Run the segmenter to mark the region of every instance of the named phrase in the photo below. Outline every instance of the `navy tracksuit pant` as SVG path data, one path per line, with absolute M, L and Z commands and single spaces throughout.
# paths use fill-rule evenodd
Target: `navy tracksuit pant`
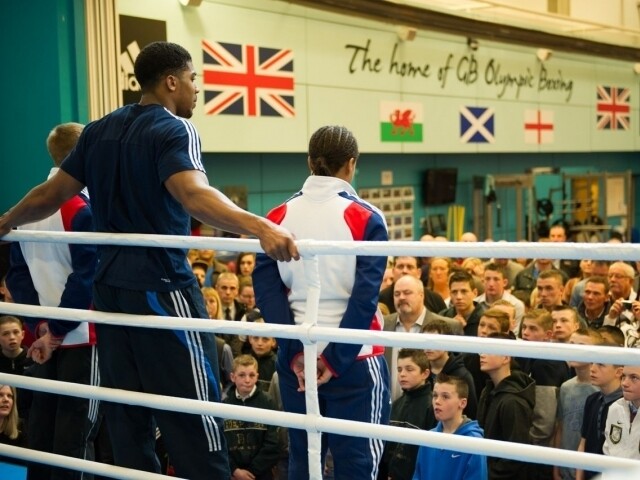
M 389 375 L 384 355 L 356 360 L 347 371 L 318 388 L 318 397 L 321 416 L 379 424 L 388 424 L 390 412 Z M 377 476 L 378 466 L 383 452 L 384 444 L 382 440 L 325 433 L 323 439 L 323 458 L 328 446 L 334 461 L 334 476 L 336 480 L 370 479 L 375 480 Z M 289 428 L 289 478 L 298 480 L 309 479 L 307 436 L 306 431 Z M 284 411 L 305 414 L 306 410 L 304 392 L 297 392 L 298 382 L 289 366 L 285 366 L 279 361 L 277 366 Z
M 99 426 L 97 422 L 99 401 L 38 391 L 33 391 L 31 404 L 27 439 L 29 448 L 36 450 L 88 460 L 94 460 L 94 441 Z M 65 348 L 59 348 L 53 352 L 51 359 L 43 364 L 34 364 L 29 371 L 29 375 L 38 378 L 92 385 L 98 385 L 98 374 L 96 346 L 76 346 Z M 34 480 L 77 480 L 92 479 L 93 475 L 78 471 L 59 468 L 34 462 L 29 467 L 29 479 Z
M 169 330 L 97 324 L 96 328 L 100 360 L 101 385 L 106 387 L 209 401 L 220 401 L 216 347 L 213 334 L 179 330 Z M 228 479 L 230 475 L 223 423 L 216 417 L 158 410 L 143 407 L 105 402 L 105 417 L 111 438 L 116 465 L 159 473 L 160 467 L 155 451 L 155 432 L 158 425 L 177 476 L 194 480 Z M 153 292 L 135 291 L 97 284 L 93 286 L 95 310 L 145 315 L 208 318 L 200 291 L 195 285 L 171 292 Z

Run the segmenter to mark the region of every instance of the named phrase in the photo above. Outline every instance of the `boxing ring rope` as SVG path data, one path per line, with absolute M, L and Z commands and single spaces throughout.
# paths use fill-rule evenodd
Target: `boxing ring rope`
M 312 240 L 297 240 L 296 244 L 302 256 L 323 255 L 400 255 L 421 257 L 425 256 L 466 257 L 473 256 L 483 258 L 521 258 L 526 253 L 527 258 L 614 260 L 634 261 L 640 259 L 640 245 L 625 243 L 616 244 L 533 242 L 414 242 L 400 241 L 378 242 L 352 241 L 338 241 L 324 242 Z M 212 248 L 219 250 L 262 252 L 258 240 L 237 239 L 210 237 L 191 237 L 172 235 L 165 236 L 144 234 L 115 234 L 91 232 L 61 232 L 14 230 L 1 239 L 7 241 L 18 241 L 139 246 L 196 249 Z
M 304 343 L 307 415 L 269 411 L 269 420 L 265 422 L 263 410 L 187 399 L 182 399 L 2 374 L 0 380 L 16 386 L 62 394 L 193 413 L 268 423 L 307 430 L 309 437 L 310 478 L 321 479 L 320 452 L 320 436 L 322 431 L 369 438 L 379 438 L 407 443 L 426 445 L 512 459 L 607 472 L 607 479 L 640 471 L 640 461 L 574 452 L 558 449 L 410 430 L 402 428 L 333 419 L 319 416 L 315 363 L 307 360 L 317 358 L 317 340 L 339 341 L 346 343 L 443 349 L 451 351 L 513 355 L 515 347 L 519 356 L 563 360 L 592 361 L 595 354 L 600 362 L 640 365 L 640 350 L 559 344 L 533 344 L 497 339 L 485 339 L 391 332 L 375 332 L 315 326 L 319 302 L 319 281 L 317 254 L 354 255 L 471 256 L 509 258 L 521 257 L 524 253 L 533 258 L 552 258 L 632 260 L 640 259 L 640 249 L 630 244 L 587 244 L 515 243 L 325 242 L 302 240 L 296 243 L 305 264 L 305 274 L 310 287 L 307 301 L 308 315 L 302 325 L 294 326 L 217 321 L 169 317 L 144 316 L 0 303 L 0 313 L 27 316 L 52 317 L 60 319 L 145 327 L 182 329 L 224 333 L 237 333 L 284 338 L 298 338 Z M 86 233 L 12 231 L 3 240 L 22 241 L 130 245 L 156 247 L 191 248 L 214 248 L 218 250 L 261 251 L 257 240 L 224 239 L 197 237 Z M 161 476 L 74 459 L 19 448 L 0 445 L 0 454 L 108 475 L 118 478 L 161 478 Z

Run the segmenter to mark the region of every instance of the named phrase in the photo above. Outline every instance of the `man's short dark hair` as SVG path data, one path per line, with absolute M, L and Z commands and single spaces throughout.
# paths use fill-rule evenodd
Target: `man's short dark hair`
M 585 289 L 587 283 L 591 283 L 600 284 L 604 286 L 604 291 L 606 295 L 609 290 L 609 283 L 607 278 L 603 276 L 590 276 L 592 277 L 588 277 L 585 281 Z
M 428 359 L 424 350 L 418 349 L 403 348 L 398 351 L 398 360 L 403 359 L 409 358 L 419 367 L 421 372 L 430 369 L 430 363 Z
M 625 338 L 624 334 L 620 328 L 612 325 L 603 325 L 597 329 L 598 334 L 603 333 L 608 334 L 614 341 L 618 346 L 625 346 Z
M 538 279 L 554 279 L 562 286 L 564 286 L 565 282 L 565 278 L 562 273 L 561 271 L 553 269 L 549 270 L 546 270 L 539 273 Z
M 422 328 L 422 333 L 437 333 L 443 335 L 452 335 L 453 332 L 450 326 L 446 321 L 438 319 L 434 319 L 426 323 Z
M 392 263 L 394 267 L 398 258 L 411 258 L 415 259 L 416 263 L 417 266 L 420 267 L 420 257 L 417 257 L 409 255 L 398 255 L 393 258 L 393 262 Z
M 580 317 L 578 312 L 577 309 L 569 305 L 555 305 L 552 310 L 552 312 L 561 311 L 567 311 L 571 312 L 573 319 L 576 323 L 580 324 Z
M 485 265 L 485 271 L 490 270 L 488 271 L 493 271 L 499 273 L 503 278 L 507 278 L 506 270 L 505 267 L 494 262 L 490 262 Z
M 454 385 L 459 398 L 463 398 L 468 399 L 469 395 L 469 387 L 467 383 L 463 378 L 455 376 L 450 376 L 441 372 L 436 376 L 435 383 L 438 384 L 449 384 Z
M 472 291 L 475 287 L 475 283 L 472 275 L 462 269 L 451 274 L 449 278 L 449 287 L 451 288 L 452 284 L 456 282 L 464 282 L 468 284 Z
M 193 61 L 188 51 L 179 45 L 168 42 L 158 41 L 145 46 L 138 55 L 135 61 L 134 70 L 135 76 L 143 92 L 153 87 L 166 75 L 176 75 L 187 67 L 187 63 Z

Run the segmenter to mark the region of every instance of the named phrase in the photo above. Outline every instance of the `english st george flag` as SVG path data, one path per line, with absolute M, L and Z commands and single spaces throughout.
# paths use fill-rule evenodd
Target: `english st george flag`
M 202 40 L 203 58 L 203 85 L 206 114 L 213 115 L 226 114 L 252 116 L 272 116 L 295 117 L 294 97 L 293 51 L 289 49 L 277 49 L 245 44 L 234 44 Z
M 524 110 L 524 119 L 525 143 L 542 144 L 553 143 L 554 139 L 554 112 L 549 110 Z
M 630 123 L 630 88 L 620 88 L 597 85 L 597 122 L 596 126 L 598 130 L 628 130 Z

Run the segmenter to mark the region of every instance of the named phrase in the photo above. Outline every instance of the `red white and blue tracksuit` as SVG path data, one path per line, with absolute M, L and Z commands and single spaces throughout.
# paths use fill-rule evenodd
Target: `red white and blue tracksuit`
M 335 177 L 311 176 L 305 182 L 301 191 L 268 214 L 269 219 L 291 231 L 297 239 L 386 241 L 388 237 L 384 217 L 378 210 L 360 199 L 349 183 Z M 320 409 L 323 416 L 373 423 L 388 423 L 390 407 L 388 368 L 384 359 L 384 347 L 379 346 L 318 342 L 319 355 L 334 375 L 332 379 L 318 389 Z M 383 321 L 377 306 L 379 288 L 386 264 L 386 257 L 365 256 L 322 255 L 318 258 L 321 283 L 318 325 L 367 330 L 382 330 Z M 277 262 L 261 253 L 253 274 L 257 303 L 267 322 L 286 324 L 301 324 L 305 317 L 307 288 L 303 262 Z M 327 434 L 326 439 L 334 460 L 336 479 L 375 479 L 383 447 L 381 440 Z M 304 350 L 299 340 L 279 339 L 277 366 L 283 403 L 286 411 L 306 414 L 304 393 L 297 392 L 298 383 L 290 364 Z M 307 439 L 305 431 L 290 429 L 290 478 L 308 478 Z
M 56 243 L 22 242 L 12 244 L 10 256 L 11 265 L 7 278 L 7 285 L 16 303 L 82 309 L 89 309 L 92 302 L 92 287 L 96 266 L 96 246 L 90 245 Z M 30 448 L 90 460 L 94 459 L 93 442 L 97 427 L 98 401 L 34 391 L 29 417 L 28 442 Z M 51 359 L 42 365 L 34 365 L 30 370 L 35 377 L 97 386 L 99 382 L 95 333 L 93 323 L 24 317 L 25 324 L 36 336 L 39 324 L 46 321 L 50 332 L 55 336 L 64 337 L 61 347 L 54 351 Z M 93 231 L 92 213 L 87 195 L 81 193 L 64 203 L 60 209 L 48 218 L 20 227 L 26 230 L 55 231 Z M 34 478 L 71 479 L 90 478 L 85 474 L 71 470 L 53 469 L 48 465 L 34 464 L 29 469 Z M 58 169 L 53 168 L 49 177 L 55 174 Z

